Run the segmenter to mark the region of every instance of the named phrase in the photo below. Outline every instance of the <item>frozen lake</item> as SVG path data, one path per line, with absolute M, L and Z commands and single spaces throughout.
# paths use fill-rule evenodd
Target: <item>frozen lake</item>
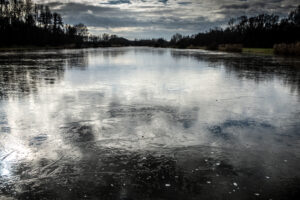
M 126 200 L 159 199 L 295 199 L 300 196 L 300 59 L 211 52 L 199 50 L 185 50 L 129 47 L 121 48 L 35 51 L 29 52 L 0 52 L 0 198 L 35 199 L 122 199 Z

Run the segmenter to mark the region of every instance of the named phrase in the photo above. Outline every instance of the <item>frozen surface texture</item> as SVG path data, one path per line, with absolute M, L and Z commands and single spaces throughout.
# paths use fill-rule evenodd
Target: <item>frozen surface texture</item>
M 300 188 L 300 59 L 209 52 L 200 50 L 180 50 L 130 47 L 132 48 L 117 48 L 0 53 L 0 199 L 125 199 L 129 200 L 164 199 L 298 199 Z

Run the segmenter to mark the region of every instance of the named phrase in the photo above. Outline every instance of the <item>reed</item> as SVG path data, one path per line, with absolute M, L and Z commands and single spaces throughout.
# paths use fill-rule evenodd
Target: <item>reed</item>
M 285 44 L 287 43 L 276 44 L 273 46 L 274 52 L 275 54 L 284 55 L 289 55 L 300 56 L 300 42 L 296 42 L 298 43 Z

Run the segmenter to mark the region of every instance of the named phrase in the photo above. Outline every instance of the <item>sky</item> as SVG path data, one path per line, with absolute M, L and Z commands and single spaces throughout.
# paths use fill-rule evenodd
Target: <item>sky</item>
M 52 11 L 62 14 L 65 24 L 72 24 L 83 23 L 88 26 L 89 32 L 95 35 L 100 35 L 104 33 L 114 34 L 131 39 L 143 39 L 157 38 L 161 37 L 169 40 L 174 33 L 180 33 L 184 35 L 190 35 L 209 30 L 211 28 L 218 26 L 224 27 L 230 18 L 245 15 L 250 16 L 263 13 L 274 13 L 280 16 L 285 16 L 299 4 L 299 0 L 59 0 L 34 0 L 35 2 L 49 5 Z

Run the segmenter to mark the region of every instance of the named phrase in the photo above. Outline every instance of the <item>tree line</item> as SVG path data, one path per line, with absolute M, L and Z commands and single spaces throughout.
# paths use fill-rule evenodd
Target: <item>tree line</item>
M 287 17 L 281 18 L 279 16 L 272 14 L 262 14 L 252 17 L 242 16 L 230 19 L 226 28 L 221 28 L 217 27 L 206 32 L 190 36 L 183 36 L 180 34 L 175 34 L 170 41 L 170 45 L 172 46 L 184 48 L 190 46 L 205 46 L 211 49 L 213 49 L 222 44 L 241 44 L 245 47 L 270 48 L 275 44 L 282 43 L 294 43 L 300 41 L 300 4 L 296 9 L 291 11 Z
M 49 7 L 42 4 L 35 4 L 30 0 L 0 0 L 0 46 L 12 46 L 33 45 L 40 46 L 51 45 L 78 44 L 82 44 L 87 36 L 88 30 L 86 26 L 82 23 L 72 26 L 73 25 L 64 24 L 61 15 L 55 12 L 52 13 Z

